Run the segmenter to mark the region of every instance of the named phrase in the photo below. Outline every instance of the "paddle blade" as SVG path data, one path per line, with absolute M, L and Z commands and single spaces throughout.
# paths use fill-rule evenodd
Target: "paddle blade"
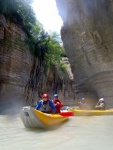
M 67 117 L 72 116 L 74 116 L 74 113 L 72 112 L 60 112 L 60 115 L 63 116 Z

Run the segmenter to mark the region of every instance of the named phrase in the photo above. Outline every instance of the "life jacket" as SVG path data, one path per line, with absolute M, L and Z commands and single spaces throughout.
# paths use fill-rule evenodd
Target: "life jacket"
M 56 106 L 56 113 L 60 113 L 60 109 L 63 107 L 63 103 L 59 100 L 53 100 L 54 104 L 58 104 Z M 59 102 L 59 104 L 56 103 Z
M 46 102 L 42 100 L 41 99 L 42 103 L 42 104 L 40 108 L 39 109 L 41 112 L 50 113 L 52 112 L 52 109 L 50 105 L 50 100 L 47 100 Z
M 99 104 L 104 103 L 104 106 L 100 108 L 102 109 L 100 110 L 105 110 L 106 103 L 104 102 L 99 102 L 101 103 Z

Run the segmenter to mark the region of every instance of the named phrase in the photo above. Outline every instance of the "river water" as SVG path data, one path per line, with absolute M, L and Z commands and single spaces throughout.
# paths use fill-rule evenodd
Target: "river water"
M 113 150 L 113 116 L 86 116 L 78 117 L 76 116 L 71 118 L 66 122 L 59 126 L 52 129 L 47 130 L 37 129 L 26 129 L 20 119 L 19 115 L 15 116 L 0 115 L 0 150 L 64 150 Z

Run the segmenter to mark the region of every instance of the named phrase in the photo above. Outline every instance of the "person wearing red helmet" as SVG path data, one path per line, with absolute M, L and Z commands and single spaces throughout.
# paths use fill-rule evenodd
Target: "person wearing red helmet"
M 56 108 L 52 100 L 49 99 L 49 95 L 47 94 L 43 94 L 42 98 L 43 99 L 39 101 L 36 107 L 36 109 L 46 113 L 55 113 Z
M 56 107 L 56 112 L 54 113 L 60 113 L 60 109 L 64 106 L 62 102 L 58 99 L 58 94 L 54 94 L 54 98 L 53 101 Z

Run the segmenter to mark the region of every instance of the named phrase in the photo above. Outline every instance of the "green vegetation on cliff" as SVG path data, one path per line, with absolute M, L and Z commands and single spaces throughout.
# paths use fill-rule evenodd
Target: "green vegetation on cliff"
M 60 64 L 61 56 L 66 56 L 65 52 L 62 45 L 60 44 L 59 39 L 59 35 L 58 35 L 55 33 L 50 34 L 50 35 L 46 32 L 44 30 L 41 24 L 36 20 L 34 12 L 31 5 L 32 4 L 32 0 L 0 0 L 0 13 L 4 15 L 6 19 L 16 24 L 22 28 L 27 35 L 26 42 L 29 46 L 31 52 L 34 56 L 39 58 L 41 62 L 44 60 L 46 61 L 47 66 L 53 65 L 57 65 L 61 67 L 62 67 L 61 62 Z
M 2 13 L 5 17 L 7 19 L 11 21 L 12 22 L 16 23 L 16 24 L 21 26 L 21 27 L 27 34 L 29 36 L 31 35 L 32 27 L 35 23 L 36 25 L 36 22 L 35 15 L 31 6 L 32 1 L 30 0 L 0 0 L 0 13 Z

